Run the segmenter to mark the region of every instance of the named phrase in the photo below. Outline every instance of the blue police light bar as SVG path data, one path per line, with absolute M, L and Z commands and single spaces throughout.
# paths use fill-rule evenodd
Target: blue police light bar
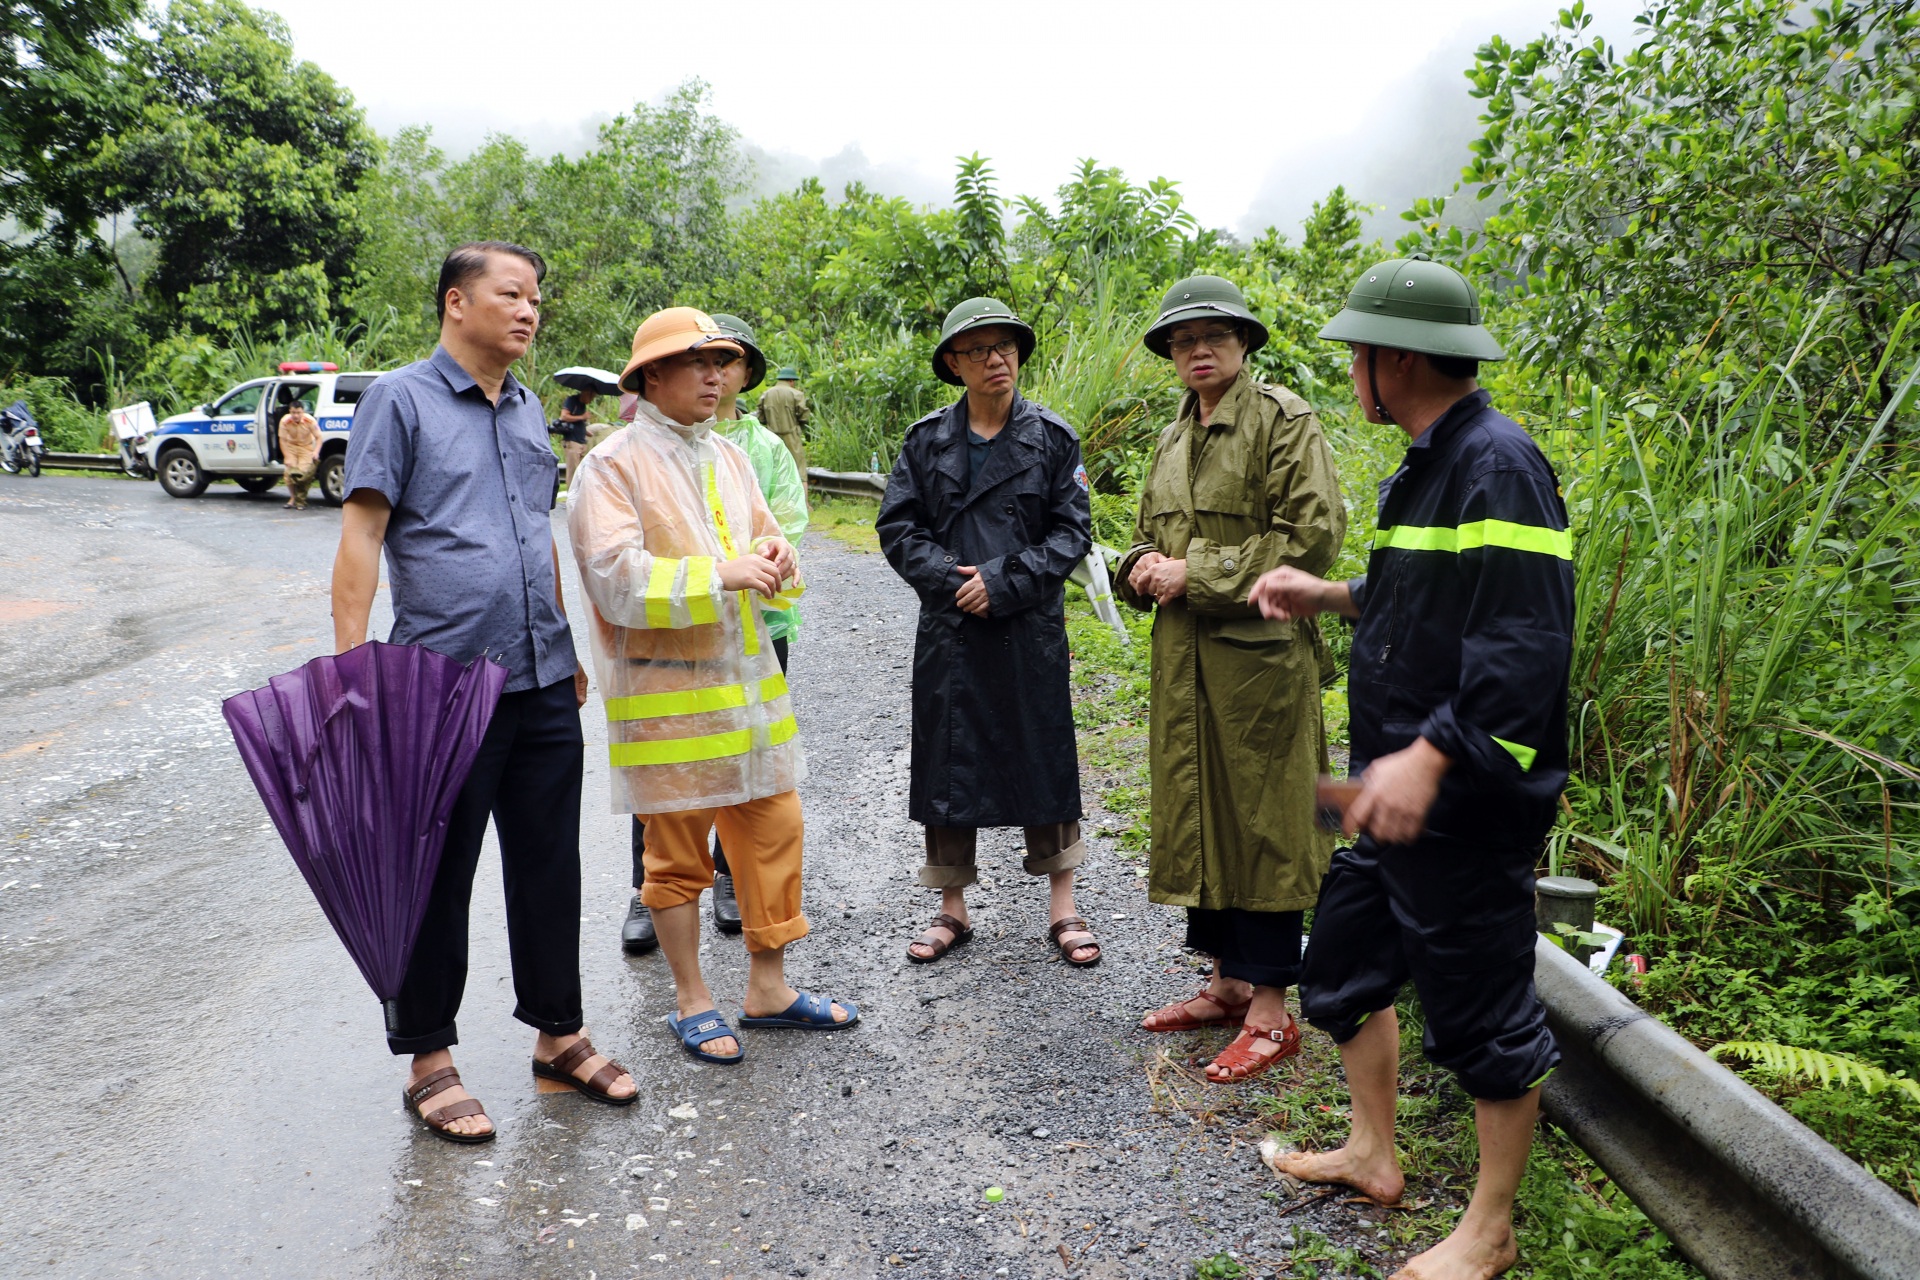
M 309 362 L 283 362 L 278 365 L 278 371 L 284 373 L 309 373 L 336 372 L 338 368 L 336 364 L 329 362 Z

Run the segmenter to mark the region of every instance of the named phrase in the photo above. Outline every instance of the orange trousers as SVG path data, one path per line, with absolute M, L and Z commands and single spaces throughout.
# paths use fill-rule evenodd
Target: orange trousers
M 773 951 L 809 934 L 809 925 L 801 909 L 803 818 L 797 791 L 790 791 L 732 806 L 643 815 L 644 829 L 642 903 L 655 910 L 693 903 L 714 881 L 709 836 L 717 828 L 734 881 L 747 949 L 751 952 Z

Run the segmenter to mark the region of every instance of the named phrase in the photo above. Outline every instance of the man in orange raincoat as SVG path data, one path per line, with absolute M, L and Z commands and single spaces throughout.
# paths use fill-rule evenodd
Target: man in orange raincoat
M 805 774 L 795 719 L 762 612 L 789 607 L 800 591 L 794 548 L 782 538 L 744 451 L 711 430 L 727 367 L 744 353 L 703 311 L 679 306 L 653 314 L 638 328 L 621 386 L 639 396 L 632 425 L 593 448 L 570 487 L 569 532 L 592 615 L 596 667 L 608 717 L 614 811 L 640 815 L 645 823 L 643 894 L 675 981 L 678 1009 L 667 1021 L 690 1054 L 706 1062 L 737 1063 L 745 1054 L 735 1033 L 716 1009 L 698 963 L 698 899 L 714 878 L 708 838 L 717 827 L 732 867 L 751 966 L 740 1025 L 834 1031 L 857 1022 L 857 1006 L 793 989 L 784 977 L 784 948 L 809 931 L 799 903 L 803 822 L 796 787 Z

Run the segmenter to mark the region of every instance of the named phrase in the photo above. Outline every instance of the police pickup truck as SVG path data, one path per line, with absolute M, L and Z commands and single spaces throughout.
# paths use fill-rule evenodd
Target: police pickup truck
M 197 498 L 213 480 L 233 479 L 249 493 L 265 492 L 282 479 L 278 432 L 281 418 L 293 404 L 300 403 L 317 420 L 322 437 L 315 484 L 324 500 L 338 506 L 344 499 L 344 468 L 348 433 L 358 399 L 380 374 L 376 372 L 341 373 L 334 364 L 317 362 L 282 362 L 277 376 L 243 382 L 212 403 L 164 419 L 142 445 L 144 456 L 163 489 L 175 498 Z

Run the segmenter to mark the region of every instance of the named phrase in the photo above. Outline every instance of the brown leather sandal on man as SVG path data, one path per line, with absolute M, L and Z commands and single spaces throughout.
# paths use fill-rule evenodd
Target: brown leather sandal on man
M 484 1105 L 472 1097 L 428 1112 L 421 1111 L 421 1104 L 442 1092 L 460 1085 L 461 1081 L 457 1070 L 450 1066 L 430 1073 L 403 1089 L 403 1104 L 429 1132 L 445 1141 L 461 1144 L 479 1144 L 493 1141 L 498 1131 L 491 1127 L 483 1133 L 463 1133 L 451 1130 L 448 1126 L 453 1121 L 475 1115 L 485 1117 Z
M 917 964 L 928 964 L 939 960 L 955 947 L 965 944 L 973 938 L 974 932 L 971 926 L 963 923 L 946 913 L 940 913 L 919 937 L 909 944 L 907 955 L 910 962 Z M 933 930 L 945 928 L 952 936 L 945 941 L 933 936 Z M 917 946 L 929 948 L 930 954 L 920 954 L 913 949 Z
M 1051 937 L 1066 962 L 1076 967 L 1092 967 L 1097 965 L 1101 958 L 1101 947 L 1091 931 L 1086 920 L 1077 916 L 1069 916 L 1054 922 L 1050 930 Z M 1064 940 L 1066 934 L 1070 934 L 1084 935 L 1086 940 L 1070 943 Z M 1090 958 L 1078 959 L 1073 953 L 1090 949 L 1095 953 Z
M 532 1071 L 537 1077 L 570 1087 L 592 1100 L 614 1106 L 628 1106 L 637 1100 L 638 1090 L 624 1096 L 612 1095 L 607 1088 L 622 1076 L 631 1074 L 611 1058 L 589 1078 L 583 1080 L 575 1075 L 574 1071 L 598 1052 L 587 1038 L 583 1036 L 549 1063 L 544 1063 L 537 1058 L 532 1059 Z

